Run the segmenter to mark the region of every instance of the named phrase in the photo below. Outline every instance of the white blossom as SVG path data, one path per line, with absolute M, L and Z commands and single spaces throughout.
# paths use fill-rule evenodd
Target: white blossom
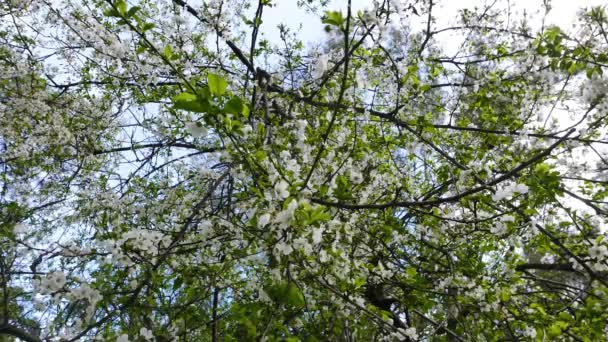
M 152 331 L 144 327 L 142 327 L 139 332 L 141 337 L 142 337 L 147 341 L 152 341 L 154 338 Z
M 199 138 L 207 135 L 208 134 L 208 130 L 198 122 L 189 122 L 186 124 L 186 128 L 189 134 L 194 138 Z
M 313 71 L 314 77 L 318 78 L 322 76 L 328 69 L 329 56 L 325 54 L 318 56 L 316 64 Z
M 289 244 L 284 242 L 280 242 L 275 245 L 275 249 L 279 254 L 287 256 L 291 254 L 293 250 L 293 247 Z
M 608 249 L 606 245 L 600 244 L 594 241 L 593 245 L 588 249 L 589 256 L 594 259 L 596 259 L 600 261 L 605 259 L 608 255 Z
M 267 213 L 265 213 L 258 218 L 258 227 L 261 228 L 265 227 L 268 223 L 270 223 L 271 216 Z
M 119 336 L 116 340 L 116 342 L 130 342 L 129 338 L 127 334 L 123 334 Z
M 534 340 L 537 334 L 536 329 L 532 327 L 528 327 L 523 331 L 523 335 L 527 337 L 529 337 Z
M 324 229 L 325 228 L 322 227 L 318 228 L 313 228 L 312 237 L 312 241 L 313 245 L 315 245 L 319 244 L 322 240 Z
M 551 264 L 555 262 L 555 256 L 548 253 L 545 253 L 543 257 L 540 259 L 541 263 Z
M 405 328 L 404 334 L 410 338 L 414 340 L 416 340 L 418 339 L 418 335 L 416 330 L 414 327 L 410 327 L 406 329 Z
M 283 180 L 280 180 L 280 181 L 276 183 L 274 188 L 276 196 L 280 199 L 284 199 L 288 198 L 290 194 L 288 190 L 289 184 Z

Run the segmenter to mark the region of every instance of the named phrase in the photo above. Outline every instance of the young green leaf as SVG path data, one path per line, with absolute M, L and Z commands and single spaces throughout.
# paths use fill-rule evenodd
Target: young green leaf
M 207 78 L 208 82 L 208 85 L 211 92 L 212 93 L 217 96 L 220 96 L 224 94 L 226 89 L 228 85 L 227 81 L 225 80 L 221 77 L 215 74 L 209 73 Z
M 138 6 L 135 6 L 131 8 L 127 11 L 127 17 L 132 17 L 142 8 Z
M 171 59 L 173 54 L 170 45 L 166 45 L 163 53 L 166 58 L 170 60 Z
M 242 113 L 244 107 L 241 99 L 237 97 L 233 97 L 225 104 L 224 108 L 224 112 L 232 114 L 239 115 Z
M 340 26 L 344 23 L 344 19 L 341 12 L 337 11 L 326 11 L 323 18 L 322 19 L 322 23 L 335 26 Z
M 179 109 L 194 112 L 200 113 L 204 113 L 208 111 L 209 107 L 208 100 L 200 98 L 199 96 L 186 92 L 180 94 L 173 97 L 172 100 L 175 109 Z
M 127 14 L 127 3 L 123 0 L 118 0 L 116 3 L 116 7 L 118 10 L 118 14 L 119 12 L 121 16 L 126 16 Z

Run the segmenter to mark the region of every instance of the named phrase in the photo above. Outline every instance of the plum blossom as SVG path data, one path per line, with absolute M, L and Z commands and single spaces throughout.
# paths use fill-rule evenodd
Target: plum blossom
M 311 255 L 312 253 L 312 246 L 308 241 L 307 239 L 303 237 L 299 237 L 293 241 L 293 246 L 295 249 L 302 250 L 305 255 Z
M 316 64 L 314 68 L 313 73 L 314 77 L 318 78 L 322 76 L 328 69 L 329 56 L 325 54 L 318 56 L 318 58 Z
M 276 183 L 274 188 L 276 196 L 280 199 L 286 199 L 290 194 L 288 190 L 289 184 L 283 180 L 280 181 Z
M 531 327 L 526 327 L 526 329 L 524 329 L 523 334 L 524 336 L 529 337 L 532 339 L 533 339 L 536 337 L 537 333 L 535 328 Z
M 418 339 L 418 335 L 415 327 L 410 327 L 406 329 L 405 328 L 404 334 L 410 338 L 414 340 Z
M 147 341 L 152 341 L 154 338 L 152 331 L 144 327 L 142 327 L 139 332 L 142 337 Z
M 295 200 L 291 200 L 288 205 L 286 209 L 278 213 L 275 217 L 275 218 L 274 222 L 278 224 L 282 227 L 287 227 L 291 222 L 294 216 L 295 211 L 298 207 L 298 202 Z
M 26 224 L 22 223 L 19 223 L 15 225 L 13 229 L 14 233 L 18 235 L 27 233 L 28 231 L 28 227 Z
M 261 288 L 258 291 L 258 299 L 263 302 L 268 303 L 272 303 L 272 300 L 268 294 Z
M 490 231 L 494 234 L 498 235 L 502 235 L 506 233 L 508 229 L 507 223 L 516 221 L 514 217 L 510 215 L 506 215 L 502 217 L 501 218 L 494 226 L 490 228 Z
M 322 227 L 318 228 L 313 228 L 312 237 L 312 241 L 313 245 L 315 245 L 319 244 L 322 240 L 324 229 L 325 228 Z
M 354 171 L 351 170 L 350 175 L 350 180 L 355 184 L 360 184 L 362 181 L 363 183 L 363 176 L 360 172 Z
M 194 138 L 199 138 L 207 135 L 208 134 L 208 130 L 198 122 L 188 122 L 186 125 L 186 129 L 190 135 Z
M 293 247 L 289 244 L 284 242 L 280 242 L 275 245 L 275 249 L 279 254 L 287 256 L 291 254 L 293 251 Z
M 63 288 L 67 281 L 66 276 L 63 272 L 59 271 L 54 271 L 56 272 L 49 273 L 46 277 L 39 280 L 38 283 L 38 292 L 42 294 L 50 294 L 58 291 Z
M 596 259 L 600 261 L 604 260 L 608 255 L 608 249 L 605 245 L 597 243 L 598 242 L 594 241 L 592 246 L 588 249 L 589 255 L 591 258 Z
M 497 201 L 502 201 L 500 200 L 506 199 L 510 197 L 515 193 L 524 194 L 528 193 L 529 189 L 528 185 L 522 184 L 513 184 L 515 185 L 510 185 L 505 187 L 501 189 L 497 189 L 495 194 L 492 196 L 492 200 Z
M 121 334 L 116 340 L 116 342 L 130 342 L 129 338 L 127 334 Z
M 547 253 L 540 259 L 541 263 L 551 264 L 555 262 L 555 256 L 548 253 Z
M 270 221 L 271 217 L 270 214 L 266 213 L 265 213 L 258 218 L 258 227 L 261 228 L 265 227 Z

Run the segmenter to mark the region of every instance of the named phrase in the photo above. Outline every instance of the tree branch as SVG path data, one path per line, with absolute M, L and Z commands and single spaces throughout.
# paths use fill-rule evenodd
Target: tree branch
M 0 335 L 9 335 L 17 338 L 24 341 L 29 342 L 42 342 L 41 338 L 23 329 L 11 324 L 6 324 L 0 325 Z

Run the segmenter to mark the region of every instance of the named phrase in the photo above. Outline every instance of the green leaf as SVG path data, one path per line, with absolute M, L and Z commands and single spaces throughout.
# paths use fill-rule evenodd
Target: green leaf
M 357 279 L 356 277 L 354 284 L 354 288 L 357 289 L 362 288 L 366 283 L 366 279 L 362 277 L 358 277 Z
M 242 113 L 244 107 L 243 104 L 242 100 L 238 97 L 232 97 L 225 105 L 223 110 L 227 113 L 239 115 Z
M 264 161 L 266 158 L 266 153 L 262 150 L 258 150 L 253 154 L 256 160 L 260 162 Z
M 304 297 L 303 294 L 299 288 L 293 283 L 289 283 L 288 288 L 287 286 L 286 302 L 289 306 L 296 307 L 303 307 L 305 303 Z
M 179 109 L 193 112 L 202 113 L 208 112 L 207 111 L 207 107 L 197 101 L 192 101 L 194 102 L 185 102 L 175 103 L 174 106 L 175 109 Z
M 171 59 L 172 55 L 173 55 L 172 50 L 170 46 L 171 45 L 166 45 L 164 49 L 164 55 L 167 59 Z
M 138 6 L 133 6 L 135 7 L 130 8 L 127 13 L 127 17 L 132 17 L 142 8 Z
M 142 31 L 145 32 L 154 28 L 154 23 L 144 23 L 142 27 Z
M 289 307 L 303 307 L 305 302 L 303 294 L 300 290 L 297 285 L 292 282 L 281 282 L 283 283 L 276 284 L 269 286 L 264 289 L 267 294 L 276 302 L 281 303 Z
M 344 19 L 341 12 L 337 11 L 326 11 L 323 18 L 322 19 L 322 23 L 335 26 L 339 26 L 338 27 L 342 25 L 344 21 Z
M 500 294 L 500 299 L 504 302 L 508 302 L 511 297 L 511 294 L 508 289 L 503 289 Z
M 173 102 L 193 101 L 197 100 L 197 96 L 194 94 L 188 92 L 184 92 L 173 97 Z
M 538 303 L 531 303 L 530 306 L 531 309 L 537 309 L 535 310 L 543 316 L 546 316 L 546 312 L 542 306 Z
M 104 10 L 104 15 L 110 17 L 120 17 L 120 13 L 117 13 L 119 12 L 112 8 L 105 11 Z
M 206 85 L 203 86 L 197 89 L 197 96 L 199 99 L 206 100 L 206 101 L 210 99 L 211 99 L 211 93 L 208 86 Z M 191 86 L 196 87 L 196 85 L 194 82 Z
M 337 187 L 335 191 L 334 190 L 335 197 L 339 199 L 340 200 L 345 201 L 352 200 L 353 197 L 351 192 L 352 188 L 351 184 L 349 179 L 342 175 L 339 175 L 341 176 L 336 177 L 336 183 Z
M 116 5 L 117 9 L 121 16 L 126 16 L 127 12 L 127 3 L 123 0 L 117 0 Z
M 558 324 L 561 322 L 556 322 L 548 328 L 547 332 L 549 337 L 556 337 L 560 336 L 562 332 L 562 328 L 561 324 Z
M 221 77 L 215 74 L 209 73 L 207 77 L 209 89 L 214 95 L 220 96 L 224 94 L 226 89 L 228 85 L 227 81 L 225 80 Z
M 245 104 L 244 103 L 242 112 L 245 119 L 248 119 L 250 114 L 250 110 L 248 106 Z
M 558 316 L 561 320 L 565 322 L 570 321 L 572 320 L 572 316 L 570 316 L 567 312 L 563 311 L 561 312 L 560 312 Z
M 171 99 L 174 104 L 174 108 L 193 112 L 202 113 L 207 112 L 209 108 L 209 104 L 207 100 L 200 97 L 196 95 L 191 93 L 186 92 L 175 96 Z
M 176 277 L 173 283 L 173 290 L 176 290 L 180 288 L 183 283 L 183 278 L 181 277 Z
M 241 318 L 237 321 L 237 325 L 236 334 L 242 338 L 246 340 L 255 340 L 255 336 L 257 335 L 257 329 L 255 325 L 251 320 L 246 317 L 239 317 Z
M 313 209 L 311 213 L 310 214 L 310 224 L 313 224 L 317 222 L 321 222 L 328 221 L 331 219 L 331 215 L 327 212 L 326 211 L 324 207 L 318 207 L 314 209 Z

